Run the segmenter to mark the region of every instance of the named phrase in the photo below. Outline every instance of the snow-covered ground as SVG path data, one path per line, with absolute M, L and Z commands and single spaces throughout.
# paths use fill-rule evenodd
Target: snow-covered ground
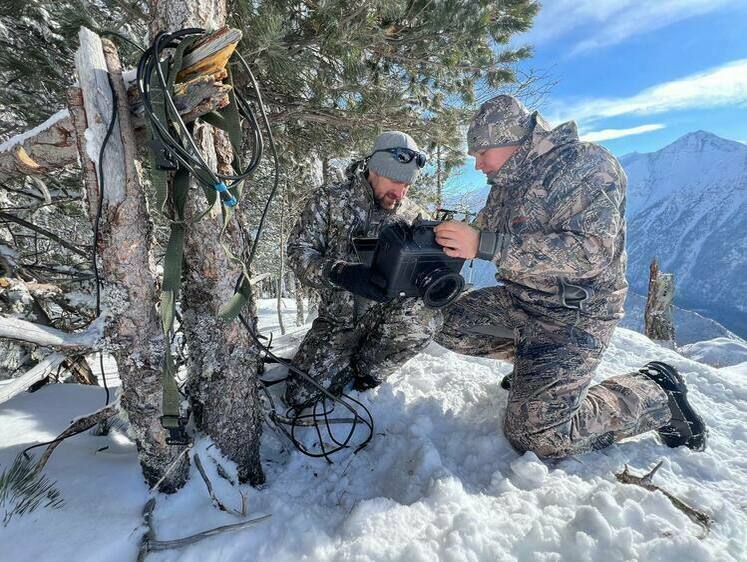
M 637 368 L 652 358 L 673 362 L 690 384 L 692 400 L 710 426 L 709 449 L 703 453 L 664 448 L 651 434 L 595 452 L 556 463 L 540 462 L 533 454 L 517 455 L 501 433 L 507 393 L 500 388 L 501 377 L 511 369 L 505 362 L 459 356 L 433 344 L 380 387 L 364 394 L 351 393 L 370 409 L 376 421 L 375 437 L 368 447 L 355 455 L 349 452 L 336 457 L 334 465 L 287 450 L 268 429 L 262 455 L 268 483 L 261 489 L 241 488 L 248 497 L 247 519 L 271 513 L 270 519 L 236 533 L 220 535 L 185 548 L 149 554 L 148 561 L 416 561 L 570 561 L 579 560 L 712 561 L 747 560 L 747 370 L 743 365 L 716 369 L 657 346 L 638 333 L 619 328 L 598 372 L 598 379 Z M 35 511 L 0 528 L 0 561 L 134 561 L 142 534 L 141 511 L 149 496 L 136 461 L 134 445 L 119 431 L 106 438 L 85 434 L 62 443 L 46 467 L 67 500 L 63 509 Z M 75 385 L 50 385 L 33 394 L 23 394 L 0 406 L 0 465 L 6 466 L 24 446 L 54 437 L 75 416 L 91 411 L 103 404 L 103 390 Z M 173 539 L 242 519 L 213 508 L 204 485 L 193 466 L 190 482 L 177 495 L 156 497 L 155 524 L 157 539 Z M 713 517 L 715 523 L 707 536 L 661 493 L 619 483 L 614 476 L 626 463 L 639 472 L 664 459 L 653 482 Z M 218 476 L 209 456 L 229 466 L 205 440 L 195 445 L 224 504 L 240 506 L 239 492 Z M 299 330 L 275 341 L 278 354 L 287 355 L 302 335 Z M 262 303 L 263 325 L 271 324 Z
M 681 347 L 678 351 L 683 355 L 691 359 L 717 367 L 722 367 L 734 365 L 747 361 L 747 343 L 729 338 L 723 337 L 719 337 L 713 339 L 697 342 Z

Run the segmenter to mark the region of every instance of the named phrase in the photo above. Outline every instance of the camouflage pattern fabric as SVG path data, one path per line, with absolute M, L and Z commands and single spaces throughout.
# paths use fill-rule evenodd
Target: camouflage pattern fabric
M 520 145 L 532 130 L 532 115 L 520 102 L 511 96 L 501 95 L 484 102 L 473 118 L 467 133 L 468 149 L 470 153 L 489 148 Z
M 341 182 L 322 189 L 318 195 L 309 201 L 290 235 L 287 249 L 288 263 L 301 282 L 319 290 L 321 299 L 318 317 L 299 348 L 293 363 L 336 394 L 355 376 L 369 375 L 380 382 L 425 346 L 440 326 L 442 318 L 440 311 L 426 308 L 418 298 L 397 299 L 387 304 L 379 304 L 334 287 L 326 279 L 326 271 L 336 260 L 358 262 L 352 242 L 354 237 L 377 237 L 382 227 L 396 221 L 404 221 L 410 224 L 420 215 L 428 216 L 421 208 L 405 198 L 392 210 L 382 209 L 375 201 L 372 189 L 365 176 L 364 170 L 359 168 Z M 286 400 L 290 405 L 303 405 L 322 397 L 316 390 L 291 376 L 287 383 Z
M 400 298 L 384 304 L 377 304 L 369 308 L 356 323 L 352 324 L 346 319 L 323 316 L 318 317 L 305 337 L 293 360 L 294 365 L 305 371 L 318 383 L 335 395 L 339 395 L 345 386 L 357 376 L 367 373 L 376 383 L 381 383 L 398 368 L 427 345 L 441 325 L 442 317 L 440 311 L 425 307 L 419 298 Z M 291 377 L 287 381 L 285 399 L 290 406 L 307 406 L 319 400 L 323 396 L 316 388 L 297 377 Z
M 575 123 L 569 122 L 552 129 L 539 114 L 516 110 L 518 102 L 507 104 L 503 100 L 489 114 L 495 121 L 493 129 L 472 128 L 477 145 L 514 135 L 530 116 L 530 131 L 503 167 L 488 176 L 491 189 L 484 209 L 478 214 L 478 226 L 504 234 L 503 249 L 494 257 L 500 286 L 467 293 L 446 309 L 444 327 L 435 340 L 456 352 L 513 360 L 515 368 L 504 429 L 509 440 L 521 451 L 531 450 L 544 457 L 561 457 L 608 445 L 613 441 L 666 425 L 670 416 L 667 396 L 657 384 L 640 374 L 621 375 L 589 389 L 593 373 L 620 317 L 627 290 L 625 240 L 625 174 L 616 159 L 602 147 L 578 140 Z M 513 341 L 471 333 L 470 328 L 482 325 L 504 326 L 514 331 Z M 580 307 L 568 308 L 571 296 L 587 294 Z M 508 107 L 504 115 L 499 107 Z
M 557 321 L 550 316 L 539 316 L 533 308 L 526 309 L 507 287 L 499 286 L 469 291 L 446 309 L 443 328 L 435 337 L 436 342 L 458 353 L 506 360 L 515 364 L 504 423 L 504 432 L 513 446 L 521 452 L 531 451 L 544 458 L 561 458 L 605 447 L 618 440 L 667 425 L 671 415 L 667 396 L 656 383 L 640 373 L 632 373 L 609 378 L 599 385 L 591 386 L 594 371 L 608 343 L 615 321 L 586 321 L 583 328 Z M 500 326 L 514 331 L 514 338 L 493 337 L 475 333 L 471 330 L 482 326 Z

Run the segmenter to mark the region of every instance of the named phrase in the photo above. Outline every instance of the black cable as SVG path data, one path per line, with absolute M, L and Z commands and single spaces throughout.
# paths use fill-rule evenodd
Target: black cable
M 104 152 L 112 133 L 116 121 L 118 98 L 109 73 L 106 73 L 112 96 L 112 115 L 103 141 L 99 152 L 98 165 L 99 196 L 97 206 L 97 211 L 94 223 L 93 246 L 92 262 L 96 287 L 96 312 L 97 318 L 101 313 L 101 281 L 98 274 L 97 255 L 97 246 L 100 220 L 102 212 L 104 191 L 104 171 L 103 160 Z M 28 459 L 28 451 L 36 448 L 53 444 L 87 431 L 89 427 L 75 432 L 69 435 L 33 445 L 28 447 L 21 452 Z M 103 355 L 100 351 L 99 356 L 100 370 L 104 388 L 106 393 L 105 406 L 109 406 L 110 395 L 103 362 Z
M 259 129 L 256 117 L 243 96 L 234 87 L 234 96 L 239 114 L 250 122 L 254 135 L 252 146 L 252 156 L 249 163 L 244 170 L 235 170 L 235 174 L 223 174 L 215 172 L 207 165 L 193 139 L 176 106 L 160 61 L 165 49 L 177 47 L 181 41 L 190 37 L 206 34 L 204 30 L 197 28 L 190 28 L 171 33 L 159 33 L 154 40 L 152 45 L 139 60 L 137 71 L 137 84 L 142 98 L 145 114 L 152 124 L 154 132 L 170 155 L 174 158 L 204 185 L 213 188 L 220 182 L 224 182 L 229 189 L 251 176 L 261 160 L 262 138 L 256 133 Z M 180 138 L 176 137 L 154 112 L 151 101 L 150 84 L 154 75 L 158 80 L 172 123 Z M 241 64 L 250 72 L 244 59 Z M 182 146 L 185 140 L 189 147 Z M 258 86 L 254 90 L 259 93 Z
M 234 87 L 233 93 L 239 115 L 248 121 L 251 131 L 251 157 L 244 169 L 234 170 L 234 174 L 221 174 L 214 172 L 206 163 L 194 141 L 189 128 L 183 120 L 174 102 L 162 64 L 164 50 L 176 48 L 184 39 L 205 34 L 205 30 L 190 27 L 173 33 L 159 33 L 137 63 L 137 85 L 141 95 L 146 118 L 150 121 L 154 134 L 170 157 L 190 173 L 202 184 L 212 188 L 224 181 L 229 189 L 250 176 L 260 163 L 264 148 L 262 129 L 256 114 L 244 96 Z M 339 398 L 334 396 L 305 373 L 286 361 L 275 356 L 249 325 L 243 316 L 239 315 L 240 320 L 256 344 L 267 354 L 321 392 L 324 397 L 320 413 L 316 404 L 310 414 L 279 415 L 269 392 L 263 388 L 271 407 L 270 417 L 274 423 L 291 441 L 298 450 L 312 457 L 323 457 L 330 463 L 329 455 L 348 446 L 359 423 L 369 428 L 368 436 L 355 452 L 366 446 L 373 436 L 373 419 L 369 411 L 359 402 L 345 395 Z M 273 156 L 274 182 L 264 206 L 246 263 L 248 269 L 255 256 L 269 209 L 279 185 L 280 175 L 279 157 L 269 120 L 258 83 L 249 65 L 242 55 L 237 51 L 239 62 L 250 78 L 261 120 L 267 134 Z M 319 438 L 321 453 L 310 452 L 295 436 L 296 427 L 314 425 Z M 151 83 L 153 79 L 157 80 L 169 118 L 169 123 L 163 123 L 155 113 L 151 97 Z M 340 441 L 332 434 L 331 427 L 332 423 L 351 423 L 352 427 L 344 440 Z M 352 414 L 352 418 L 329 418 L 336 404 L 341 404 Z M 337 447 L 329 450 L 325 447 L 320 425 L 322 417 L 328 434 Z M 240 289 L 244 276 L 242 271 L 236 282 L 236 292 Z M 359 414 L 352 402 L 363 409 L 365 417 Z M 326 399 L 331 400 L 332 408 L 327 408 Z M 286 430 L 285 425 L 290 425 L 291 431 Z
M 101 281 L 98 273 L 97 258 L 97 248 L 101 215 L 103 206 L 105 180 L 103 160 L 105 150 L 114 128 L 116 122 L 118 97 L 115 90 L 109 73 L 107 73 L 107 77 L 111 92 L 112 98 L 112 113 L 105 137 L 101 146 L 98 159 L 98 170 L 99 190 L 97 206 L 97 211 L 94 223 L 93 244 L 93 256 L 92 260 L 96 286 L 96 314 L 98 318 L 101 313 Z M 105 405 L 109 405 L 110 393 L 107 382 L 103 361 L 103 355 L 100 351 L 99 358 L 102 379 L 106 394 Z
M 243 316 L 239 314 L 239 319 L 257 346 L 276 362 L 299 376 L 302 380 L 315 388 L 323 395 L 322 403 L 323 411 L 321 415 L 316 412 L 319 402 L 314 404 L 311 414 L 302 414 L 291 407 L 284 417 L 278 416 L 276 409 L 267 389 L 263 389 L 272 404 L 272 412 L 268 415 L 276 422 L 276 426 L 284 433 L 298 450 L 309 457 L 323 458 L 331 463 L 329 456 L 347 447 L 353 436 L 359 423 L 368 428 L 368 434 L 361 444 L 355 448 L 354 454 L 366 447 L 373 437 L 374 431 L 373 417 L 368 409 L 359 401 L 345 394 L 337 398 L 323 386 L 318 383 L 307 373 L 285 360 L 277 356 L 266 346 L 262 342 Z M 351 428 L 346 437 L 341 443 L 332 437 L 337 447 L 330 450 L 325 449 L 323 441 L 316 418 L 320 415 L 325 416 L 328 431 L 331 435 L 330 423 L 351 423 Z M 315 420 L 313 424 L 319 437 L 321 453 L 316 453 L 307 449 L 296 437 L 296 428 L 307 424 L 302 423 L 309 419 Z M 327 416 L 333 411 L 326 409 L 326 399 L 330 399 L 333 404 L 340 404 L 352 414 L 352 419 L 331 419 Z M 363 415 L 350 403 L 354 403 L 362 409 Z M 290 433 L 282 425 L 290 425 Z

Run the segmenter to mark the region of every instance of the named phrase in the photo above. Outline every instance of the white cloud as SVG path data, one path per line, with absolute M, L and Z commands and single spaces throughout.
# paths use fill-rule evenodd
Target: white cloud
M 568 53 L 575 54 L 601 47 L 619 43 L 633 36 L 662 28 L 677 22 L 716 11 L 726 7 L 744 7 L 744 0 L 595 0 L 545 0 L 532 29 L 522 39 L 533 44 L 541 45 L 563 37 L 572 35 L 579 38 Z
M 625 98 L 604 98 L 588 100 L 571 105 L 565 104 L 555 104 L 549 107 L 548 116 L 553 121 L 560 122 L 571 119 L 584 123 L 589 123 L 600 119 L 629 114 L 648 115 L 683 109 L 698 109 L 747 104 L 747 59 L 740 59 L 712 69 L 676 80 L 662 83 L 646 89 L 633 96 Z
M 626 129 L 606 129 L 598 131 L 592 131 L 581 135 L 580 139 L 584 141 L 593 142 L 597 142 L 619 138 L 653 131 L 661 129 L 666 126 L 662 124 L 648 124 Z

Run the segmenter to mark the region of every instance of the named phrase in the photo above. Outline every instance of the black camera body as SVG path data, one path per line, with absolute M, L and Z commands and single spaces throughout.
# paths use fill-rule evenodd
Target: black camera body
M 441 222 L 417 219 L 411 226 L 404 223 L 393 223 L 382 228 L 378 239 L 355 239 L 354 244 L 361 261 L 371 266 L 371 282 L 383 290 L 388 298 L 404 296 L 413 297 L 421 297 L 426 305 L 433 308 L 445 306 L 457 298 L 464 288 L 465 282 L 460 273 L 465 259 L 448 257 L 443 251 L 443 247 L 436 243 L 434 229 Z M 377 241 L 372 249 L 372 240 Z

